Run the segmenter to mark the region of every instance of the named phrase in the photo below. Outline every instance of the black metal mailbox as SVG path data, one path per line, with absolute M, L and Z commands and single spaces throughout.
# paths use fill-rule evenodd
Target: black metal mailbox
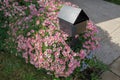
M 60 11 L 58 15 L 60 25 L 60 29 L 67 33 L 69 36 L 73 36 L 77 34 L 79 34 L 85 31 L 86 30 L 87 22 L 89 19 L 89 18 L 83 10 L 79 8 L 76 8 L 69 6 L 64 5 Z

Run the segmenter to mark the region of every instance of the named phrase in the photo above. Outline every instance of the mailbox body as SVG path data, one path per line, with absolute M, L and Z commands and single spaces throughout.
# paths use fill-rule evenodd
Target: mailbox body
M 85 31 L 86 30 L 87 22 L 89 19 L 87 15 L 86 15 L 82 9 L 78 8 L 76 8 L 69 6 L 64 5 L 62 9 L 60 11 L 58 16 L 60 25 L 60 29 L 67 33 L 69 36 L 73 36 L 77 34 L 79 34 Z

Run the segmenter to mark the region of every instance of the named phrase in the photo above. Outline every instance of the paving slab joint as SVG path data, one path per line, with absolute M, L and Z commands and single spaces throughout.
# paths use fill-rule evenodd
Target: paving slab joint
M 114 60 L 113 61 L 112 63 L 107 66 L 110 66 L 116 61 L 120 58 L 120 56 L 118 57 Z
M 111 65 L 115 63 L 115 61 L 117 61 L 120 57 L 119 55 L 119 57 L 115 59 L 112 63 L 108 65 L 109 67 L 109 69 Z M 110 69 L 110 73 L 111 71 L 112 73 L 120 78 L 120 75 L 117 74 Z
M 115 75 L 120 78 L 120 76 L 112 71 L 112 70 L 109 71 Z
M 119 29 L 120 29 L 120 25 L 119 27 L 115 29 L 115 30 L 110 33 L 111 34 L 112 34 Z

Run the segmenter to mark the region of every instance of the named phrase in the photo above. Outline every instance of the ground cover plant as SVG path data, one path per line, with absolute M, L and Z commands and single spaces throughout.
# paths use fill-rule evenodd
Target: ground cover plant
M 107 1 L 120 5 L 120 0 L 104 0 Z
M 76 35 L 72 38 L 68 35 L 64 32 L 59 29 L 59 20 L 57 17 L 59 11 L 63 5 L 64 4 L 69 5 L 75 7 L 79 7 L 68 2 L 57 0 L 1 0 L 0 3 L 0 7 L 1 7 L 0 11 L 0 15 L 2 15 L 1 19 L 0 20 L 0 28 L 2 32 L 0 32 L 0 40 L 1 38 L 0 45 L 0 49 L 2 52 L 9 53 L 7 56 L 11 56 L 12 55 L 17 56 L 23 58 L 26 63 L 34 66 L 35 68 L 46 72 L 42 72 L 49 74 L 48 77 L 52 76 L 53 77 L 49 79 L 59 80 L 61 79 L 72 80 L 73 78 L 87 80 L 82 74 L 87 73 L 89 71 L 85 72 L 83 71 L 87 69 L 91 70 L 90 72 L 96 72 L 97 67 L 95 71 L 91 68 L 95 67 L 95 63 L 97 64 L 96 66 L 99 66 L 94 58 L 92 56 L 90 53 L 94 50 L 99 46 L 98 42 L 98 38 L 95 37 L 95 35 L 98 31 L 94 24 L 90 21 L 88 21 L 87 29 L 84 33 Z M 70 45 L 71 41 L 73 38 L 78 40 L 77 41 L 77 45 L 71 46 Z M 27 75 L 29 79 L 27 80 L 35 80 L 30 75 L 34 76 L 31 72 L 29 75 Z M 94 74 L 93 75 L 87 76 L 90 80 Z M 80 74 L 83 76 L 76 77 L 76 75 L 78 75 Z M 8 73 L 11 74 L 13 73 L 9 73 L 9 72 L 13 72 L 8 69 Z M 23 76 L 22 73 L 18 76 L 22 75 L 22 80 L 24 76 L 24 74 Z M 1 61 L 4 65 L 3 57 Z M 14 64 L 11 61 L 10 64 Z M 3 56 L 4 57 L 5 57 L 4 53 Z M 20 61 L 20 65 L 22 64 Z M 43 79 L 44 80 L 44 76 Z

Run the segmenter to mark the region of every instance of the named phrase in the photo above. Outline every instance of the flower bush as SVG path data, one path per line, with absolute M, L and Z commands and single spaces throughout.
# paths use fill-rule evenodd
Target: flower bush
M 43 68 L 54 74 L 57 77 L 68 77 L 77 67 L 81 67 L 83 62 L 90 52 L 98 47 L 98 43 L 97 40 L 98 40 L 95 36 L 95 35 L 98 31 L 94 25 L 91 21 L 88 21 L 87 29 L 84 33 L 71 37 L 64 32 L 59 29 L 59 20 L 57 17 L 59 11 L 63 4 L 69 5 L 75 7 L 79 7 L 68 2 L 66 2 L 59 0 L 2 0 L 0 3 L 1 8 L 0 11 L 4 13 L 4 17 L 7 18 L 6 25 L 5 23 L 3 27 L 9 27 L 10 29 L 7 33 L 12 36 L 8 39 L 11 41 L 15 44 L 14 47 L 17 51 L 17 52 L 11 51 L 14 49 L 7 45 L 7 49 L 11 48 L 10 49 L 11 52 L 17 54 L 15 55 L 21 56 L 25 59 L 26 63 L 30 62 L 29 63 L 40 69 Z M 76 45 L 72 46 L 70 45 L 73 38 L 78 40 Z

